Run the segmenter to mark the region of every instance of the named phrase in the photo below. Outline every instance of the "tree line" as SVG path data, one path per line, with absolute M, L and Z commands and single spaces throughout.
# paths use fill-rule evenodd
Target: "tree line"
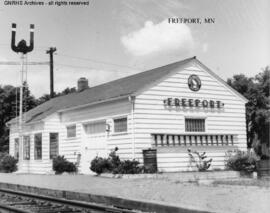
M 248 99 L 248 103 L 246 105 L 246 116 L 247 138 L 247 144 L 248 148 L 254 148 L 256 152 L 260 155 L 264 155 L 266 150 L 265 149 L 269 149 L 269 142 L 270 134 L 269 136 L 270 128 L 270 101 L 269 97 L 270 73 L 269 65 L 258 74 L 253 77 L 248 77 L 242 74 L 235 75 L 227 80 L 227 83 L 231 86 L 241 94 Z
M 258 74 L 253 77 L 248 77 L 243 74 L 237 74 L 227 80 L 227 83 L 241 94 L 248 99 L 248 103 L 246 105 L 246 116 L 247 138 L 247 145 L 249 149 L 253 147 L 258 154 L 263 155 L 264 153 L 262 147 L 269 147 L 270 103 L 269 95 L 270 75 L 269 65 Z M 0 152 L 7 152 L 9 143 L 9 130 L 5 123 L 18 115 L 19 111 L 19 88 L 9 85 L 0 86 Z M 24 95 L 23 112 L 27 111 L 49 100 L 50 100 L 50 95 L 46 94 L 36 99 L 31 93 L 26 84 L 24 86 Z M 55 94 L 55 97 L 65 95 L 71 93 L 76 92 L 76 87 L 71 88 L 67 88 L 61 92 Z

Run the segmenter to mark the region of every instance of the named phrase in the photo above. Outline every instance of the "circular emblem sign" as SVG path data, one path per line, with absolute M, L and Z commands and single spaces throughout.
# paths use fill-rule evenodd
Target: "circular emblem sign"
M 196 75 L 191 75 L 188 79 L 188 84 L 189 88 L 193 91 L 198 91 L 201 87 L 201 82 L 200 78 Z

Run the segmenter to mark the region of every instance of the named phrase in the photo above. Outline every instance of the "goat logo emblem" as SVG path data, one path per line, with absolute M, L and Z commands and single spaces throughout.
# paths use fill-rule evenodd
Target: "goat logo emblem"
M 191 75 L 188 79 L 188 84 L 189 88 L 193 91 L 199 91 L 201 87 L 201 82 L 200 78 L 196 75 Z

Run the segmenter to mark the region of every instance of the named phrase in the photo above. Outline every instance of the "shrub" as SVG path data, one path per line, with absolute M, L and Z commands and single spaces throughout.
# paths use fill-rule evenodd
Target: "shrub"
M 239 151 L 239 149 L 236 153 L 236 154 L 230 156 L 227 161 L 225 165 L 227 169 L 230 169 L 236 171 L 252 172 L 256 170 L 256 160 L 257 160 L 255 156 L 247 153 L 248 152 Z
M 107 159 L 102 158 L 97 156 L 97 157 L 94 158 L 91 162 L 91 164 L 90 169 L 94 172 L 98 174 L 99 174 L 110 171 L 111 170 L 111 166 L 109 160 Z
M 17 171 L 17 164 L 18 160 L 14 158 L 14 157 L 7 154 L 3 155 L 1 155 L 0 164 L 0 171 L 7 173 L 9 173 Z
M 118 155 L 116 155 L 116 151 L 118 151 L 118 149 L 116 146 L 115 150 L 110 153 L 108 158 L 96 157 L 91 161 L 91 164 L 90 169 L 94 172 L 98 174 L 100 174 L 106 172 L 116 174 L 128 174 L 149 173 L 154 173 L 151 171 L 155 171 L 155 169 L 147 168 L 144 167 L 139 165 L 139 161 L 135 160 L 129 160 L 121 161 Z
M 124 160 L 126 161 L 121 161 L 121 163 L 117 166 L 119 167 L 113 168 L 113 174 L 137 174 L 142 172 L 142 168 L 140 167 L 139 166 L 139 161 L 133 160 Z
M 195 163 L 195 164 L 199 171 L 206 171 L 211 165 L 212 159 L 206 160 L 207 157 L 205 152 L 204 151 L 201 155 L 200 153 L 196 151 L 192 151 L 189 149 L 188 150 L 188 154 L 190 159 L 189 161 L 191 165 L 191 163 Z M 198 158 L 198 160 L 194 157 L 192 153 L 196 154 Z
M 117 168 L 121 163 L 121 161 L 118 155 L 116 155 L 116 151 L 118 151 L 118 150 L 117 146 L 109 155 L 108 162 L 109 163 L 111 168 Z
M 53 159 L 53 169 L 55 172 L 55 174 L 62 174 L 64 172 L 73 173 L 77 172 L 77 168 L 75 164 L 71 162 L 70 162 L 63 157 L 65 156 L 58 156 Z

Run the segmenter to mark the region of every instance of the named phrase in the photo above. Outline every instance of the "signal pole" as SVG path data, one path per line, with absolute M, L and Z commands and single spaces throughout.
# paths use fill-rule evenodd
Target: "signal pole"
M 50 55 L 50 97 L 53 98 L 54 96 L 54 67 L 53 54 L 57 49 L 55 47 L 51 47 L 50 49 L 45 52 Z
M 23 111 L 23 92 L 24 82 L 26 75 L 27 69 L 25 69 L 24 65 L 27 64 L 26 57 L 27 53 L 31 52 L 34 48 L 34 26 L 32 23 L 30 26 L 30 43 L 29 47 L 24 39 L 22 39 L 17 45 L 15 44 L 16 40 L 16 24 L 12 23 L 11 45 L 11 49 L 16 53 L 20 53 L 21 57 L 21 77 L 20 96 L 20 102 L 19 121 L 19 165 L 20 169 L 22 168 L 23 152 L 23 134 L 22 136 L 23 128 L 22 130 L 23 121 L 22 117 Z

